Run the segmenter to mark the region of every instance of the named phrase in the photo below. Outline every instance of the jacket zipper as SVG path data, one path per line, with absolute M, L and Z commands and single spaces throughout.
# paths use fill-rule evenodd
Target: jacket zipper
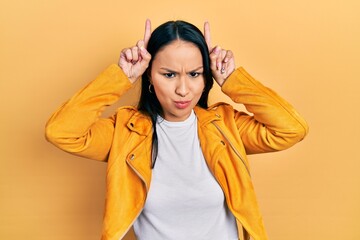
M 221 129 L 215 122 L 212 122 L 214 125 L 223 136 L 229 144 L 230 145 L 232 149 L 242 162 L 250 177 L 251 177 L 250 171 L 249 170 L 243 158 L 236 148 L 234 146 L 232 143 Z
M 220 128 L 215 122 L 212 122 L 214 125 L 218 130 L 224 137 L 227 141 L 235 153 L 239 158 L 242 162 L 250 177 L 250 172 L 242 156 L 241 155 L 233 145 L 232 143 Z M 144 200 L 144 204 L 145 203 L 148 191 L 148 188 L 146 183 L 144 179 L 138 171 L 130 164 L 129 164 L 132 169 L 136 174 L 141 179 L 145 186 L 146 190 L 146 195 Z M 128 228 L 120 238 L 121 239 L 126 235 L 129 230 L 133 225 L 136 220 L 141 213 L 144 207 L 143 205 L 143 208 L 139 211 L 137 215 L 129 226 Z M 239 239 L 241 239 L 240 237 Z
M 131 168 L 142 181 L 144 184 L 146 189 L 146 193 L 144 201 L 144 203 L 145 205 L 145 203 L 147 196 L 148 191 L 148 187 L 144 179 L 138 171 L 130 164 L 128 164 Z M 144 205 L 143 206 L 134 219 L 124 233 L 119 239 L 121 240 L 128 232 L 131 227 L 132 227 L 134 223 L 141 213 L 144 208 Z
M 212 122 L 214 125 L 223 136 L 229 144 L 234 152 L 239 157 L 247 171 L 247 172 L 251 178 L 250 172 L 243 158 L 236 148 L 234 146 L 232 143 L 221 129 L 215 122 Z M 239 238 L 237 239 L 241 240 L 244 237 L 244 240 L 248 240 L 251 238 L 246 239 L 246 238 L 243 234 L 243 236 L 238 236 Z M 242 226 L 244 232 L 245 228 L 243 227 L 242 223 L 239 219 L 235 218 L 241 223 L 241 228 Z M 222 189 L 223 188 L 219 181 L 218 183 L 220 185 Z M 217 180 L 215 176 L 214 176 L 216 180 Z

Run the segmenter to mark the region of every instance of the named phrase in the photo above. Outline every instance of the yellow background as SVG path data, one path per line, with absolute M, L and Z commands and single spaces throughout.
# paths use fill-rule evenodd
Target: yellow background
M 213 43 L 234 50 L 237 66 L 243 66 L 255 77 L 290 101 L 307 120 L 310 126 L 310 134 L 303 142 L 284 152 L 251 156 L 254 182 L 270 239 L 277 240 L 339 239 L 360 240 L 360 126 L 359 108 L 360 102 L 360 1 L 356 0 L 301 0 L 244 1 L 240 0 L 205 1 L 187 0 L 178 1 L 154 0 L 123 1 L 107 0 L 102 1 L 64 0 L 0 0 L 0 159 L 0 239 L 15 240 L 23 239 L 32 240 L 94 240 L 100 237 L 104 202 L 106 164 L 74 157 L 57 149 L 44 140 L 44 125 L 51 113 L 63 102 L 92 79 L 111 63 L 117 62 L 120 50 L 133 44 L 142 37 L 145 18 L 151 18 L 154 27 L 167 20 L 182 19 L 189 21 L 201 28 L 204 20 L 210 20 Z M 228 100 L 216 87 L 210 101 Z M 135 103 L 135 90 L 124 98 L 119 104 Z

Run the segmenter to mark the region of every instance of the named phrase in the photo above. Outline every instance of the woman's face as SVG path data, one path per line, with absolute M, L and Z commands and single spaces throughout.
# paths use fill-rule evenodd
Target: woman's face
M 161 116 L 168 121 L 185 121 L 189 116 L 191 111 L 198 102 L 203 92 L 205 84 L 204 80 L 202 55 L 197 46 L 192 43 L 181 40 L 175 40 L 158 52 L 153 61 L 151 71 L 151 82 L 154 87 L 156 95 L 162 107 L 164 116 Z

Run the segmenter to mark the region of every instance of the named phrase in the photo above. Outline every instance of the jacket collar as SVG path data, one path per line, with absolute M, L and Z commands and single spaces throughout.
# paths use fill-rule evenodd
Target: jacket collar
M 195 106 L 194 110 L 197 117 L 198 118 L 199 126 L 202 126 L 207 124 L 213 121 L 218 121 L 222 119 L 222 116 L 215 111 L 217 106 L 216 104 L 208 109 L 204 109 L 200 107 L 196 106 Z
M 135 132 L 141 135 L 145 135 L 143 136 L 149 135 L 152 131 L 152 126 L 151 119 L 147 116 L 138 111 L 128 120 L 127 126 L 130 130 Z

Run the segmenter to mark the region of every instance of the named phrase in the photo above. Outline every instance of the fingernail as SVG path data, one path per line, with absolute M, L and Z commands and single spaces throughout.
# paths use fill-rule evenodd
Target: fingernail
M 219 52 L 219 47 L 217 45 L 214 50 L 214 53 L 218 54 Z
M 229 59 L 227 57 L 226 59 L 225 57 L 224 62 L 227 63 Z

